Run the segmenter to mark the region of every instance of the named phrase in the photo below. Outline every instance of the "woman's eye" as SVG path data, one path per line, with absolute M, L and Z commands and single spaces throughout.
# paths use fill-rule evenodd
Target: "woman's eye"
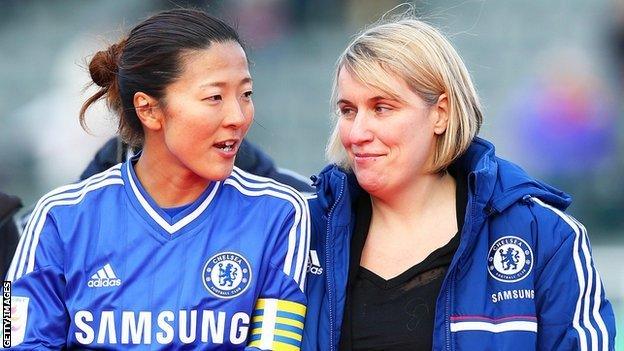
M 381 105 L 377 105 L 379 106 L 375 106 L 375 112 L 378 113 L 383 113 L 388 112 L 392 109 L 390 107 Z
M 339 111 L 340 116 L 347 118 L 351 117 L 355 114 L 355 110 L 351 108 L 340 108 Z
M 245 98 L 250 99 L 253 94 L 253 91 L 248 91 L 243 94 L 243 95 Z
M 215 95 L 208 97 L 203 100 L 214 101 L 220 101 L 222 100 L 222 96 L 220 95 Z

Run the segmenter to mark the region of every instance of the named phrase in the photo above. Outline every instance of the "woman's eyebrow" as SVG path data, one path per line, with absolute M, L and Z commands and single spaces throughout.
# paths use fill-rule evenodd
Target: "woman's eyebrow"
M 211 82 L 205 83 L 201 85 L 200 86 L 201 89 L 208 87 L 222 87 L 228 85 L 228 83 L 224 81 L 214 81 L 216 82 Z M 239 85 L 250 83 L 254 82 L 253 81 L 251 77 L 244 77 L 239 83 Z

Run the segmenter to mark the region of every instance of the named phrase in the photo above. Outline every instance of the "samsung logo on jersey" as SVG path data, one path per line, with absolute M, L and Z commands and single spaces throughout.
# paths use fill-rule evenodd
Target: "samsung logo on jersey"
M 102 311 L 98 317 L 98 321 L 94 322 L 94 315 L 90 311 L 80 310 L 75 313 L 74 322 L 77 330 L 74 335 L 77 341 L 82 345 L 101 344 L 150 344 L 154 342 L 164 345 L 175 341 L 188 344 L 198 341 L 203 343 L 220 344 L 227 342 L 236 345 L 242 344 L 246 341 L 249 327 L 250 318 L 248 314 L 243 312 L 236 312 L 228 319 L 225 311 L 217 312 L 210 310 L 181 310 L 176 313 L 172 311 L 162 311 L 155 315 L 150 311 L 122 311 L 121 316 L 121 321 L 119 325 L 119 313 L 114 311 Z M 158 326 L 156 330 L 152 329 L 154 325 Z M 226 329 L 230 330 L 226 337 Z M 173 326 L 178 326 L 177 330 Z
M 534 289 L 516 289 L 514 290 L 510 290 L 500 291 L 491 295 L 492 303 L 496 303 L 500 301 L 518 299 L 534 299 Z

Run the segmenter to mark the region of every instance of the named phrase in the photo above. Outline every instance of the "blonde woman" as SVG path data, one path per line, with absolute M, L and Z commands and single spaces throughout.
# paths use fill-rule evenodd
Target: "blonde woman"
M 483 121 L 479 100 L 465 65 L 447 39 L 434 28 L 418 20 L 406 18 L 368 28 L 351 42 L 338 60 L 332 101 L 338 115 L 328 146 L 328 158 L 334 163 L 321 172 L 316 181 L 317 196 L 310 201 L 314 235 L 307 285 L 308 309 L 302 349 L 310 350 L 612 350 L 615 336 L 614 317 L 593 261 L 585 226 L 564 212 L 571 202 L 570 196 L 529 176 L 521 168 L 496 156 L 493 145 L 476 136 Z

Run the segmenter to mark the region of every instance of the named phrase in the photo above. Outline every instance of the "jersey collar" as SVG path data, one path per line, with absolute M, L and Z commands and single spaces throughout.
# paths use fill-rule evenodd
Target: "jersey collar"
M 183 228 L 188 228 L 201 217 L 214 199 L 221 185 L 221 181 L 211 182 L 201 195 L 187 208 L 179 213 L 172 217 L 159 207 L 149 194 L 143 187 L 135 173 L 133 163 L 137 160 L 138 154 L 124 163 L 122 167 L 122 176 L 124 180 L 126 191 L 130 199 L 134 206 L 143 218 L 147 220 L 151 225 L 163 230 L 171 236 Z

